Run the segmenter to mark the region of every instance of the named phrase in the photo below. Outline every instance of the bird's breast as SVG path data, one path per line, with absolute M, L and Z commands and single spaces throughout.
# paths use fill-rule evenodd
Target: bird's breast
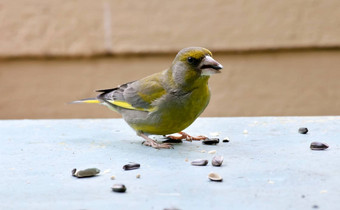
M 202 87 L 194 89 L 194 90 L 185 94 L 174 94 L 168 93 L 156 103 L 157 109 L 153 112 L 149 114 L 143 125 L 139 126 L 137 129 L 146 133 L 162 135 L 174 133 L 182 131 L 195 121 L 195 120 L 204 110 L 208 104 L 210 99 L 210 92 L 207 85 Z

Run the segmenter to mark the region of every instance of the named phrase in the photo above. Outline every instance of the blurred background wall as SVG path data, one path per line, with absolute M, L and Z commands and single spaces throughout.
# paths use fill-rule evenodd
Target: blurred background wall
M 227 116 L 340 115 L 340 0 L 295 0 L 279 1 L 263 0 L 251 1 L 229 0 L 186 0 L 163 1 L 151 0 L 138 1 L 126 0 L 80 0 L 76 1 L 64 0 L 0 0 L 0 118 L 5 119 L 34 118 L 88 118 L 119 117 L 118 114 L 97 105 L 68 105 L 69 101 L 96 96 L 93 90 L 108 88 L 158 72 L 168 67 L 179 50 L 189 46 L 201 46 L 210 49 L 218 61 L 225 67 L 222 74 L 214 75 L 210 80 L 212 95 L 211 101 L 203 116 Z

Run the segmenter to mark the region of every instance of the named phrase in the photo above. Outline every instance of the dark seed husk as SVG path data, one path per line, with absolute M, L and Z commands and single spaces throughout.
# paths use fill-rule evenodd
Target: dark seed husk
M 123 169 L 126 170 L 132 170 L 140 168 L 140 164 L 136 163 L 129 163 L 131 164 L 127 164 L 123 166 Z
M 182 143 L 184 142 L 180 139 L 173 139 L 169 138 L 161 142 L 164 143 Z
M 202 143 L 208 145 L 215 145 L 219 143 L 219 138 L 208 138 L 204 140 L 203 139 Z
M 222 165 L 224 159 L 223 156 L 214 156 L 212 160 L 212 164 L 213 166 L 217 166 L 218 167 Z
M 328 148 L 330 146 L 325 143 L 317 142 L 312 142 L 310 146 L 310 149 L 315 150 L 324 150 Z
M 225 137 L 222 141 L 222 142 L 227 143 L 231 140 L 227 137 Z
M 75 177 L 75 174 L 77 170 L 75 167 L 71 172 L 73 177 L 74 175 Z
M 200 159 L 198 159 L 191 162 L 191 164 L 195 166 L 206 166 L 208 164 L 208 160 Z
M 302 127 L 300 128 L 299 128 L 298 132 L 301 134 L 307 134 L 308 130 L 306 127 Z
M 96 175 L 100 173 L 100 170 L 96 168 L 90 168 L 83 170 L 77 170 L 76 168 L 72 170 L 72 175 L 79 178 L 87 177 L 91 177 Z
M 112 188 L 113 191 L 116 192 L 120 192 L 121 193 L 126 192 L 126 188 L 127 189 L 124 184 L 114 184 Z

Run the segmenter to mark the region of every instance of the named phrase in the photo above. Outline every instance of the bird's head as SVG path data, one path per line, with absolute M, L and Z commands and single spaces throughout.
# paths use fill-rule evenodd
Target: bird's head
M 188 47 L 190 48 L 185 48 L 180 51 L 175 58 L 172 64 L 173 77 L 176 83 L 183 84 L 193 82 L 198 79 L 204 77 L 208 77 L 213 74 L 220 73 L 223 66 L 212 58 L 212 53 L 208 50 L 204 48 L 200 47 Z

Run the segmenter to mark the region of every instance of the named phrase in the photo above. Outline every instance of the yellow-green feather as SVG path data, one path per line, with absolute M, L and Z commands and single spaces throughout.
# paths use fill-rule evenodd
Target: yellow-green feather
M 185 53 L 181 56 L 180 60 L 182 61 L 186 61 L 188 57 L 192 57 L 196 59 L 199 59 L 206 55 L 212 56 L 212 53 L 208 50 L 203 48 L 202 50 L 192 50 Z
M 138 91 L 138 95 L 146 102 L 150 104 L 155 100 L 159 98 L 166 93 L 166 92 L 163 86 L 161 86 L 160 79 L 161 75 L 162 77 L 161 73 L 157 73 L 153 75 L 145 78 L 140 81 L 140 91 Z
M 176 101 L 169 101 L 168 104 L 172 104 L 164 108 L 167 110 L 155 110 L 160 111 L 161 115 L 160 121 L 156 125 L 154 122 L 139 124 L 131 124 L 129 125 L 137 131 L 141 131 L 145 133 L 150 133 L 154 134 L 163 135 L 179 132 L 183 130 L 193 123 L 196 118 L 204 111 L 209 102 L 210 96 L 210 92 L 207 83 L 209 77 L 201 77 L 197 82 L 197 88 L 192 91 L 191 95 L 189 100 L 182 101 L 177 103 Z

